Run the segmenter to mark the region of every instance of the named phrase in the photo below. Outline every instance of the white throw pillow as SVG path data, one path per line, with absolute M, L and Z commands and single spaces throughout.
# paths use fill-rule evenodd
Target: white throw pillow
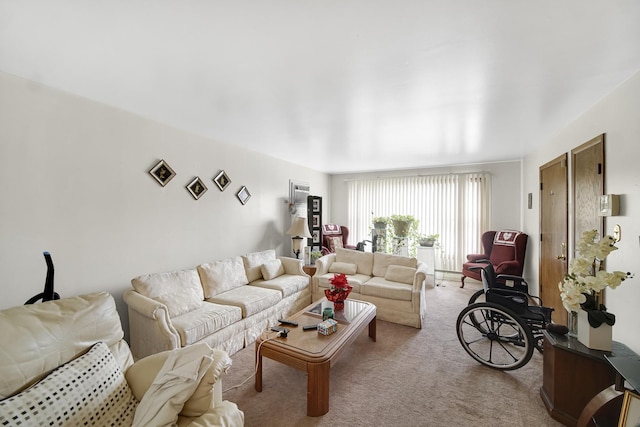
M 83 355 L 57 368 L 40 381 L 22 392 L 0 402 L 0 425 L 57 425 L 74 426 L 101 425 L 130 426 L 133 421 L 137 403 L 115 359 L 106 344 L 99 342 Z
M 205 298 L 212 298 L 219 294 L 229 290 L 237 288 L 248 284 L 248 280 L 242 258 L 239 256 L 227 259 L 216 261 L 198 266 L 197 269 L 203 284 Z
M 396 282 L 408 284 L 413 284 L 415 274 L 417 270 L 416 268 L 394 265 L 389 265 L 385 277 L 386 280 Z
M 285 272 L 284 268 L 280 259 L 275 259 L 262 264 L 261 269 L 262 276 L 266 280 L 270 280 L 280 276 L 284 274 Z
M 242 256 L 245 268 L 247 277 L 249 283 L 263 278 L 261 270 L 261 266 L 265 263 L 276 259 L 276 254 L 274 249 L 251 253 Z
M 136 277 L 131 282 L 135 290 L 139 293 L 166 305 L 169 312 L 170 316 L 174 317 L 194 310 L 200 307 L 204 299 L 204 294 L 199 275 L 195 269 L 149 274 Z
M 328 269 L 329 273 L 340 273 L 350 275 L 356 274 L 357 270 L 357 265 L 352 263 L 340 262 L 333 262 Z

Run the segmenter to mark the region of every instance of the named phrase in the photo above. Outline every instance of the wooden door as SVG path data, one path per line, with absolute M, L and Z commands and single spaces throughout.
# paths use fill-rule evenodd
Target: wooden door
M 568 213 L 568 185 L 567 154 L 564 154 L 540 167 L 540 251 L 539 276 L 540 296 L 545 306 L 554 308 L 552 318 L 555 323 L 567 325 L 567 313 L 562 304 L 558 284 L 562 281 L 567 270 Z
M 584 231 L 596 229 L 602 237 L 604 230 L 604 217 L 599 217 L 599 197 L 604 194 L 604 133 L 572 150 L 572 177 L 573 185 L 572 192 L 573 196 L 574 226 L 574 252 L 576 247 L 575 242 L 579 241 Z

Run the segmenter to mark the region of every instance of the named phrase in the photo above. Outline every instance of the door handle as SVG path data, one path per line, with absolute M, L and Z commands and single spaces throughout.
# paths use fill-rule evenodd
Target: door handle
M 563 243 L 561 243 L 561 254 L 557 256 L 557 259 L 560 260 L 566 261 L 566 245 L 563 241 Z

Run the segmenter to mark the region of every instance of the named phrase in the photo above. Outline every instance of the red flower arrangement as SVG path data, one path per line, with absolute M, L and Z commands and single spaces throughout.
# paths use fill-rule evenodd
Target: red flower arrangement
M 334 303 L 334 310 L 340 310 L 344 308 L 344 301 L 348 296 L 353 288 L 348 283 L 348 279 L 345 274 L 335 274 L 333 278 L 330 281 L 331 285 L 330 289 L 325 289 L 324 291 L 326 298 Z

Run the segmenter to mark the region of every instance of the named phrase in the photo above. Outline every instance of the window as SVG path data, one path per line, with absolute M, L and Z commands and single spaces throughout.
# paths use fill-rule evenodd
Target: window
M 371 238 L 371 218 L 381 216 L 389 216 L 394 214 L 413 215 L 419 220 L 419 232 L 425 234 L 440 234 L 439 241 L 442 249 L 441 269 L 448 271 L 459 271 L 468 253 L 478 253 L 481 249 L 480 235 L 489 228 L 490 214 L 490 174 L 486 172 L 474 173 L 388 178 L 369 180 L 354 180 L 348 182 L 348 226 L 356 242 Z

